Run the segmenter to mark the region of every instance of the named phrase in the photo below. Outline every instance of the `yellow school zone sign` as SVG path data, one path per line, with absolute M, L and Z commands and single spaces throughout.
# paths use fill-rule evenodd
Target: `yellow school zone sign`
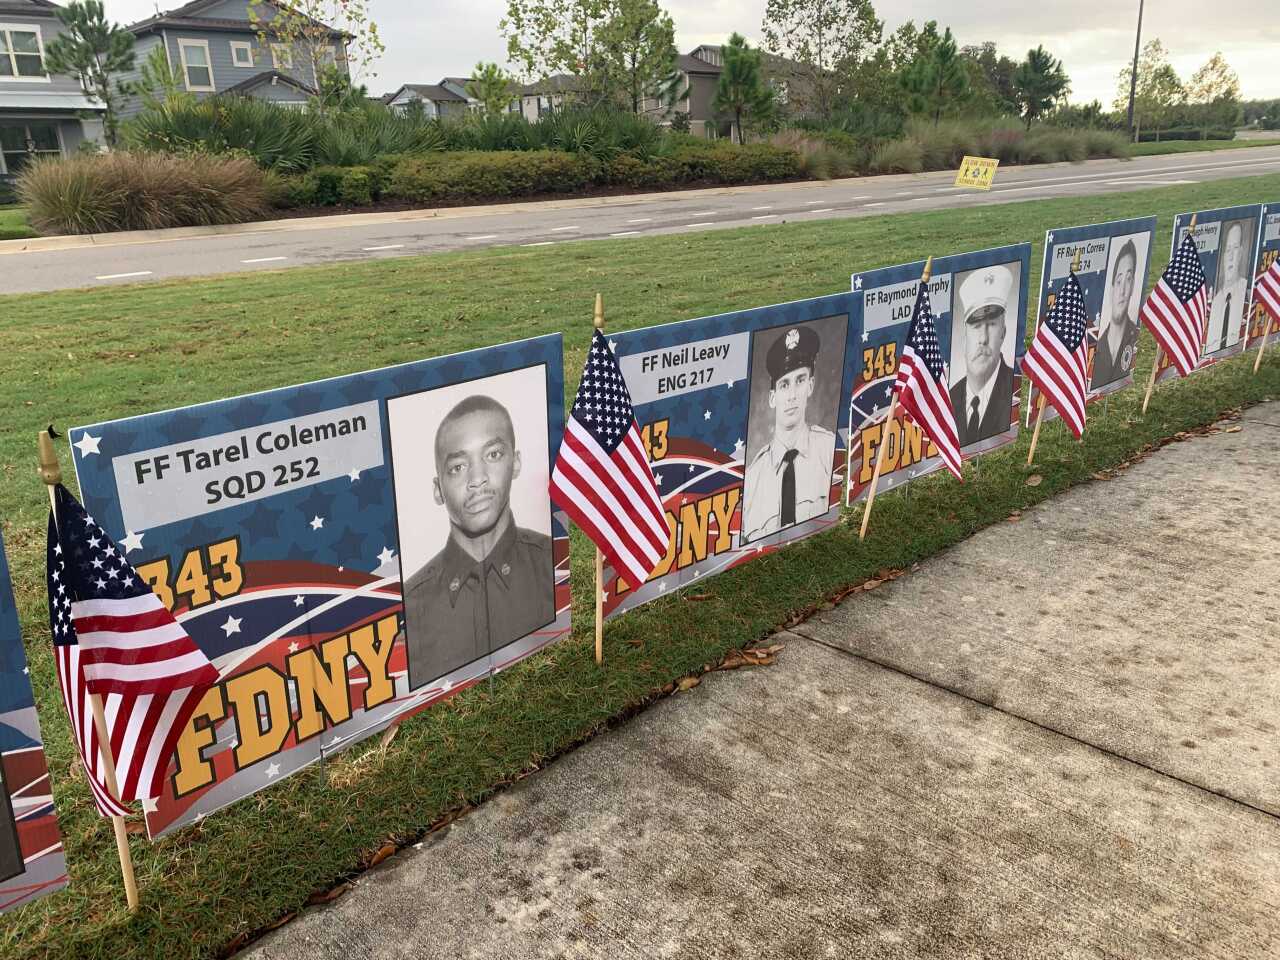
M 965 155 L 962 161 L 954 185 L 958 187 L 969 187 L 985 190 L 990 190 L 1000 160 Z

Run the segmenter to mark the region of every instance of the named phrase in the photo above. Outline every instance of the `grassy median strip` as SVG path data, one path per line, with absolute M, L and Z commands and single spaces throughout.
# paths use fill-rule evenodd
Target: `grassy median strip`
M 85 782 L 73 769 L 73 751 L 54 678 L 42 591 L 44 491 L 34 473 L 35 433 L 52 420 L 61 427 L 228 396 L 559 330 L 564 331 L 571 393 L 589 340 L 592 296 L 603 291 L 610 328 L 620 330 L 846 289 L 851 271 L 1022 240 L 1036 240 L 1035 265 L 1046 229 L 1150 213 L 1162 218 L 1153 271 L 1164 267 L 1174 212 L 1280 198 L 1280 174 L 1097 197 L 528 249 L 498 249 L 187 281 L 0 298 L 0 400 L 10 420 L 0 440 L 0 506 L 72 880 L 71 888 L 5 917 L 0 933 L 3 956 L 208 957 L 304 905 L 310 895 L 355 873 L 383 844 L 410 842 L 446 813 L 472 803 L 607 724 L 679 677 L 696 672 L 845 588 L 888 568 L 903 568 L 1186 429 L 1208 423 L 1232 407 L 1280 394 L 1280 349 L 1252 376 L 1252 356 L 1158 389 L 1146 419 L 1138 417 L 1139 390 L 1128 390 L 1093 411 L 1085 445 L 1072 442 L 1058 423 L 1041 433 L 1035 486 L 1027 486 L 1026 440 L 971 467 L 964 486 L 937 474 L 902 494 L 882 495 L 865 544 L 849 524 L 707 582 L 698 601 L 681 594 L 633 612 L 608 626 L 604 669 L 591 662 L 590 547 L 574 534 L 575 628 L 573 638 L 408 722 L 385 754 L 371 741 L 155 844 L 133 843 L 144 905 L 135 919 L 126 914 L 109 824 L 95 817 Z M 1139 360 L 1139 381 L 1154 352 L 1148 339 Z
M 1280 138 L 1273 139 L 1241 139 L 1226 141 L 1222 140 L 1146 142 L 1131 145 L 1131 156 L 1135 157 L 1152 156 L 1191 152 L 1208 152 L 1272 146 L 1280 146 Z

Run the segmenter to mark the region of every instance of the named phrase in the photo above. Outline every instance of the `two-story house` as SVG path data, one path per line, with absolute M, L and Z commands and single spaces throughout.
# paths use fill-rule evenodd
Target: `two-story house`
M 67 76 L 50 76 L 45 69 L 44 51 L 50 41 L 63 30 L 56 16 L 57 6 L 49 0 L 0 0 L 0 179 L 11 179 L 32 156 L 59 155 L 74 151 L 83 140 L 101 140 L 101 120 L 89 119 L 102 110 L 84 94 L 78 79 Z
M 268 35 L 265 45 L 249 15 L 250 0 L 193 0 L 183 6 L 132 24 L 128 29 L 134 34 L 137 71 L 157 47 L 163 49 L 167 61 L 186 91 L 201 99 L 217 94 L 237 94 L 303 107 L 316 90 L 316 76 L 307 45 L 291 45 Z M 317 35 L 321 37 L 320 66 L 333 65 L 347 73 L 346 34 L 319 24 Z M 140 98 L 133 98 L 121 112 L 127 117 L 142 108 Z M 274 6 L 269 2 L 258 7 L 258 15 L 269 24 Z

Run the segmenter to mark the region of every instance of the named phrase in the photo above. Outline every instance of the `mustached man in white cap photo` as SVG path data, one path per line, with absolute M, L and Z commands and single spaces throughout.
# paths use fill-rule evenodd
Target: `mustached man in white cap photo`
M 964 322 L 952 334 L 962 342 L 953 344 L 951 375 L 960 377 L 951 385 L 950 395 L 961 448 L 1004 432 L 1010 428 L 1014 378 L 1011 358 L 1005 358 L 1007 334 L 1010 328 L 1009 303 L 1017 294 L 1015 266 L 998 265 L 979 269 L 959 278 L 957 312 Z M 962 355 L 963 365 L 955 362 Z

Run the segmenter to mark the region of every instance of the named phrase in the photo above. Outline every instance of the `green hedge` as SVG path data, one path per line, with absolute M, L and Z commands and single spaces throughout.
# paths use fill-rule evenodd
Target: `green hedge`
M 385 194 L 394 199 L 416 202 L 509 198 L 544 193 L 577 191 L 589 186 L 594 178 L 594 166 L 575 155 L 559 151 L 496 151 L 492 152 L 463 152 L 404 157 L 391 171 Z

